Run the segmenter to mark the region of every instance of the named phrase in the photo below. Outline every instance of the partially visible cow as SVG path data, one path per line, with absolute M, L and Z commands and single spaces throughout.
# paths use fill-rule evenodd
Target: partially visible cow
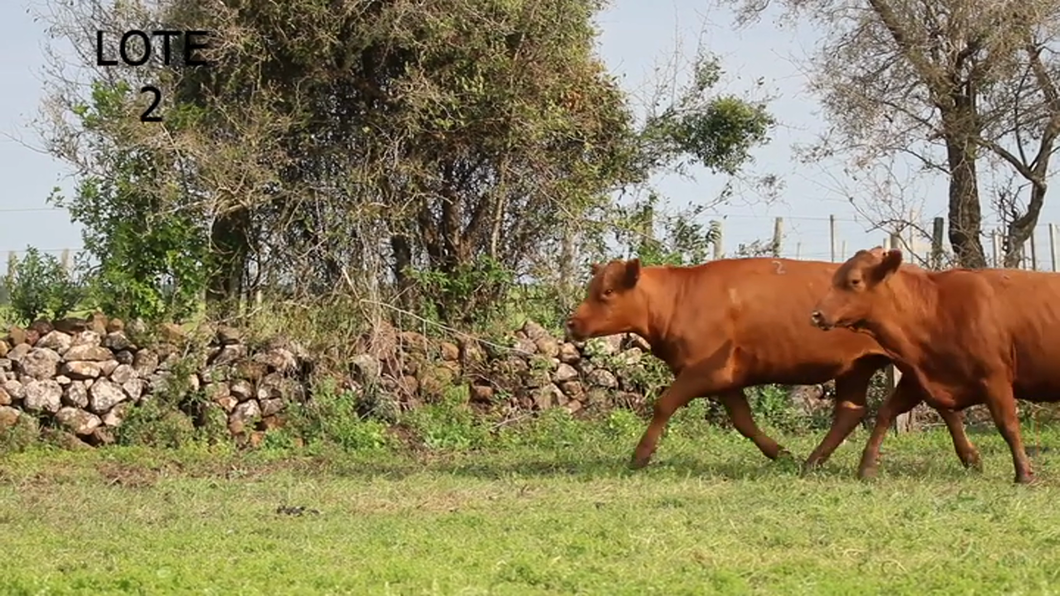
M 1060 274 L 1001 269 L 928 271 L 912 265 L 902 265 L 902 251 L 878 248 L 858 251 L 835 272 L 832 282 L 810 315 L 812 324 L 824 330 L 839 327 L 860 330 L 875 338 L 891 355 L 904 378 L 913 378 L 925 390 L 921 397 L 934 407 L 959 410 L 984 402 L 1011 450 L 1017 483 L 1031 482 L 1034 477 L 1022 443 L 1015 399 L 1041 402 L 1060 400 Z M 866 478 L 875 474 L 879 449 L 890 421 L 916 404 L 912 395 L 896 392 L 882 405 L 863 455 L 858 474 Z
M 804 462 L 807 469 L 824 462 L 864 416 L 867 390 L 873 374 L 891 361 L 879 345 L 867 336 L 847 331 L 827 333 L 807 325 L 806 314 L 826 288 L 839 264 L 774 258 L 719 259 L 694 267 L 642 266 L 639 260 L 615 260 L 603 265 L 594 265 L 586 296 L 567 322 L 567 336 L 576 340 L 628 332 L 636 333 L 649 342 L 654 355 L 663 360 L 676 377 L 673 383 L 656 399 L 653 416 L 633 455 L 631 466 L 638 469 L 649 462 L 666 424 L 675 411 L 697 397 L 718 396 L 738 432 L 750 439 L 771 460 L 788 452 L 756 426 L 743 388 L 769 383 L 806 385 L 836 379 L 836 399 L 832 425 L 821 443 Z M 964 433 L 962 413 L 940 411 L 953 437 L 956 452 L 964 465 L 979 467 L 979 454 Z M 901 383 L 897 391 L 921 397 L 913 381 Z

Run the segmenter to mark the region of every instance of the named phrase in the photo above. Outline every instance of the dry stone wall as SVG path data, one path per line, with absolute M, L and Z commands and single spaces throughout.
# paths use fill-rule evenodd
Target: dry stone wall
M 280 414 L 291 399 L 305 399 L 306 380 L 303 366 L 309 359 L 303 349 L 282 340 L 271 342 L 252 355 L 237 329 L 220 326 L 200 349 L 194 349 L 189 337 L 175 325 L 161 327 L 149 343 L 140 344 L 147 335 L 146 329 L 126 329 L 122 321 L 97 315 L 88 320 L 68 319 L 57 322 L 37 321 L 26 330 L 14 326 L 0 342 L 0 429 L 15 425 L 22 416 L 29 416 L 45 426 L 55 427 L 90 444 L 112 443 L 115 431 L 126 418 L 131 408 L 153 399 L 166 398 L 177 405 L 193 394 L 205 397 L 209 406 L 225 410 L 231 432 L 235 435 L 281 423 Z
M 367 352 L 355 358 L 352 379 L 355 389 L 367 384 L 376 384 L 395 395 L 406 409 L 439 398 L 457 381 L 466 389 L 468 402 L 479 409 L 494 408 L 505 410 L 541 410 L 559 406 L 575 412 L 606 403 L 637 407 L 645 402 L 644 393 L 654 384 L 669 382 L 669 375 L 656 363 L 649 364 L 650 346 L 636 335 L 616 335 L 577 343 L 565 342 L 530 320 L 506 339 L 505 343 L 472 339 L 432 342 L 420 333 L 389 329 L 378 332 L 376 344 L 388 347 Z
M 239 330 L 222 326 L 190 333 L 173 324 L 151 330 L 97 314 L 90 318 L 38 321 L 26 329 L 12 327 L 0 341 L 0 431 L 23 418 L 94 445 L 110 443 L 132 409 L 152 400 L 164 399 L 171 405 L 193 402 L 224 414 L 233 437 L 254 439 L 269 429 L 281 427 L 291 402 L 312 403 L 314 383 L 329 375 L 344 389 L 363 395 L 381 395 L 402 410 L 456 395 L 476 409 L 509 413 L 561 407 L 573 413 L 617 406 L 641 409 L 646 403 L 645 394 L 659 391 L 671 378 L 650 355 L 650 346 L 637 335 L 618 335 L 577 343 L 565 342 L 531 321 L 503 341 L 435 340 L 420 333 L 383 326 L 365 335 L 353 358 L 341 357 L 334 346 L 309 350 L 289 338 L 277 337 L 261 342 L 247 342 Z M 809 407 L 818 407 L 820 388 L 811 388 L 805 400 Z M 324 359 L 332 366 L 316 366 Z

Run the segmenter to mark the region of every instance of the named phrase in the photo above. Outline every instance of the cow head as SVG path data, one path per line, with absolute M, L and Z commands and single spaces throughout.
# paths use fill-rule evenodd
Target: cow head
M 871 318 L 879 302 L 888 298 L 879 291 L 885 286 L 891 275 L 897 271 L 902 261 L 902 253 L 898 249 L 885 251 L 882 247 L 876 247 L 870 250 L 860 250 L 838 268 L 833 277 L 828 291 L 820 300 L 811 314 L 811 323 L 821 329 L 826 330 L 836 327 L 843 327 L 856 330 L 863 328 Z
M 604 265 L 592 264 L 592 278 L 589 283 L 586 296 L 568 320 L 566 326 L 567 337 L 577 341 L 631 331 L 646 319 L 646 302 L 638 287 L 641 276 L 641 265 L 638 258 L 627 261 L 613 260 Z

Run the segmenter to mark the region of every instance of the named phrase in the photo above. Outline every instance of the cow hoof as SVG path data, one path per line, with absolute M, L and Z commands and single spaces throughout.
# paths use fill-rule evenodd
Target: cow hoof
M 1037 479 L 1032 474 L 1028 474 L 1024 475 L 1017 474 L 1015 478 L 1015 483 L 1025 485 L 1032 485 L 1037 484 Z
M 629 469 L 634 470 L 639 470 L 647 466 L 650 461 L 650 456 L 645 457 L 635 456 L 630 460 L 628 465 Z
M 858 476 L 860 480 L 867 481 L 872 481 L 876 479 L 878 470 L 875 466 L 859 469 Z
M 973 471 L 977 473 L 982 473 L 984 469 L 980 456 L 976 453 L 968 458 L 964 463 L 964 467 L 969 470 Z
M 799 464 L 793 454 L 786 449 L 781 449 L 777 454 L 773 461 L 780 466 L 786 469 L 789 468 L 795 469 L 799 468 Z
M 802 466 L 801 470 L 801 474 L 804 476 L 808 475 L 820 468 L 823 462 L 819 460 L 807 460 Z

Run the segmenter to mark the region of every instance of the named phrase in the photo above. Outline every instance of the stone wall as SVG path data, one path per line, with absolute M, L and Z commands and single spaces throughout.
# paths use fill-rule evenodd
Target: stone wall
M 635 408 L 645 403 L 644 393 L 670 381 L 671 377 L 650 354 L 650 346 L 637 335 L 624 334 L 573 343 L 554 337 L 539 324 L 529 321 L 502 342 L 471 339 L 433 342 L 420 333 L 389 328 L 375 331 L 374 348 L 354 358 L 351 382 L 355 389 L 374 383 L 394 395 L 405 409 L 440 397 L 458 380 L 467 391 L 467 402 L 480 409 L 535 410 L 562 407 L 571 412 L 578 412 L 597 405 L 621 405 Z
M 365 335 L 352 358 L 335 356 L 328 367 L 317 366 L 335 347 L 310 350 L 282 336 L 250 343 L 237 329 L 221 326 L 187 331 L 173 324 L 149 330 L 98 314 L 86 320 L 38 321 L 25 329 L 13 327 L 0 340 L 0 428 L 10 427 L 25 415 L 42 427 L 56 429 L 94 445 L 110 443 L 132 408 L 158 398 L 175 405 L 195 397 L 208 408 L 224 411 L 232 436 L 246 436 L 281 426 L 289 403 L 312 401 L 313 382 L 323 375 L 333 377 L 342 389 L 383 397 L 402 410 L 456 395 L 478 410 L 531 411 L 559 407 L 575 412 L 615 405 L 638 408 L 645 404 L 645 393 L 669 382 L 669 376 L 648 354 L 650 347 L 638 336 L 612 336 L 574 345 L 554 337 L 531 321 L 504 340 L 492 342 L 473 339 L 439 340 L 386 326 Z
M 38 321 L 26 329 L 12 327 L 0 342 L 0 429 L 12 426 L 23 416 L 29 416 L 45 427 L 59 428 L 91 444 L 112 443 L 115 429 L 120 426 L 132 407 L 164 396 L 176 404 L 194 394 L 205 396 L 209 404 L 225 411 L 233 434 L 241 434 L 249 424 L 257 428 L 276 424 L 289 399 L 305 399 L 307 380 L 303 366 L 310 360 L 304 351 L 279 339 L 252 354 L 236 329 L 220 327 L 198 345 L 176 325 L 164 326 L 150 333 L 142 327 L 127 330 L 121 320 L 95 315 L 90 320 L 66 319 L 56 322 Z

